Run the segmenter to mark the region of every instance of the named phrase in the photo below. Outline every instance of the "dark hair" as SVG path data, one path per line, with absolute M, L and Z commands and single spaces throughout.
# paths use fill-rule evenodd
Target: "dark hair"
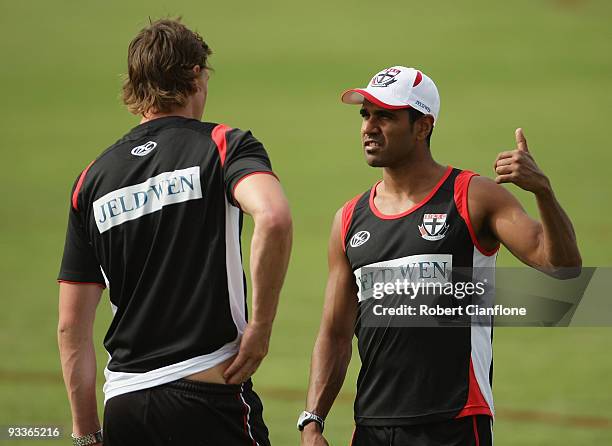
M 123 101 L 129 111 L 135 114 L 142 114 L 150 110 L 163 113 L 186 104 L 188 97 L 196 91 L 195 79 L 197 75 L 193 70 L 196 65 L 207 70 L 207 58 L 213 53 L 199 34 L 189 29 L 178 18 L 157 20 L 141 30 L 131 42 L 128 49 L 128 72 L 123 85 Z
M 407 108 L 411 125 L 414 125 L 415 122 L 424 116 L 425 116 L 425 114 L 413 108 Z M 426 142 L 427 140 L 427 145 L 430 146 L 430 142 L 432 133 L 433 131 L 433 126 L 427 137 Z

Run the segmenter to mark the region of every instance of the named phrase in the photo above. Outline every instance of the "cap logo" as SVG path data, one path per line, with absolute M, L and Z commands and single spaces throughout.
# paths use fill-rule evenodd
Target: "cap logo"
M 387 87 L 397 81 L 396 77 L 401 71 L 395 68 L 389 68 L 382 71 L 373 77 L 370 84 L 371 87 Z
M 431 113 L 431 111 L 430 107 L 429 107 L 421 102 L 422 101 L 416 100 L 414 104 L 424 109 L 429 113 Z

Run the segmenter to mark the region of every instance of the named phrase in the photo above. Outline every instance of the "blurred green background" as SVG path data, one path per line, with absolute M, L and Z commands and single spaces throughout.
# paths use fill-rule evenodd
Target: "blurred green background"
M 269 356 L 254 379 L 265 404 L 265 415 L 274 445 L 290 445 L 299 442 L 295 421 L 304 404 L 311 350 L 318 327 L 326 276 L 326 243 L 333 214 L 345 201 L 369 187 L 382 173 L 366 166 L 360 149 L 358 108 L 339 104 L 339 93 L 346 88 L 364 85 L 377 70 L 396 64 L 419 67 L 435 80 L 442 96 L 441 115 L 431 143 L 436 160 L 492 176 L 492 164 L 498 151 L 512 149 L 514 128 L 523 126 L 534 157 L 553 182 L 556 193 L 575 225 L 586 266 L 612 265 L 610 145 L 608 134 L 612 95 L 612 3 L 606 0 L 414 1 L 209 2 L 156 0 L 123 2 L 31 1 L 0 1 L 0 154 L 1 158 L 0 255 L 0 424 L 60 424 L 70 431 L 70 412 L 62 382 L 56 343 L 57 303 L 56 277 L 63 246 L 70 188 L 75 177 L 93 158 L 138 122 L 121 105 L 119 94 L 129 41 L 151 18 L 182 15 L 186 24 L 199 31 L 214 50 L 209 98 L 204 119 L 250 130 L 265 143 L 293 207 L 296 240 Z M 612 444 L 612 330 L 604 328 L 514 329 L 496 329 L 494 389 L 498 414 L 494 433 L 497 445 L 557 445 Z M 327 431 L 331 444 L 348 444 L 353 427 L 352 401 L 359 358 L 354 358 L 343 390 L 329 417 Z M 107 359 L 100 343 L 111 315 L 106 294 L 97 314 L 96 333 L 100 370 Z M 533 197 L 510 186 L 532 215 L 537 215 Z M 508 251 L 502 249 L 498 265 L 517 265 Z

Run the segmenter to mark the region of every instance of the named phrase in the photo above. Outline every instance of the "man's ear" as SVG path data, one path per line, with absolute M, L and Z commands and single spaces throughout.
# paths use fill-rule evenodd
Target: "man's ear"
M 416 124 L 416 135 L 418 140 L 426 140 L 428 135 L 430 134 L 433 128 L 434 120 L 433 116 L 429 115 L 425 115 L 416 121 L 415 126 Z
M 193 81 L 196 91 L 199 91 L 201 88 L 200 83 L 199 85 L 198 79 L 202 73 L 202 68 L 198 65 L 194 65 L 194 66 L 192 70 L 194 73 L 194 77 Z

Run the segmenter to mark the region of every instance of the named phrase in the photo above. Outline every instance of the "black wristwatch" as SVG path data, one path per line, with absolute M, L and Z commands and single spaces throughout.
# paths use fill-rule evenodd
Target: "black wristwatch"
M 100 431 L 81 436 L 76 436 L 73 432 L 71 435 L 72 441 L 74 446 L 88 446 L 97 444 L 103 442 L 102 430 L 98 430 Z
M 297 427 L 299 431 L 303 431 L 304 427 L 308 424 L 312 422 L 317 423 L 320 427 L 322 433 L 324 429 L 324 419 L 321 417 L 313 413 L 307 411 L 303 411 L 299 417 L 297 423 Z

